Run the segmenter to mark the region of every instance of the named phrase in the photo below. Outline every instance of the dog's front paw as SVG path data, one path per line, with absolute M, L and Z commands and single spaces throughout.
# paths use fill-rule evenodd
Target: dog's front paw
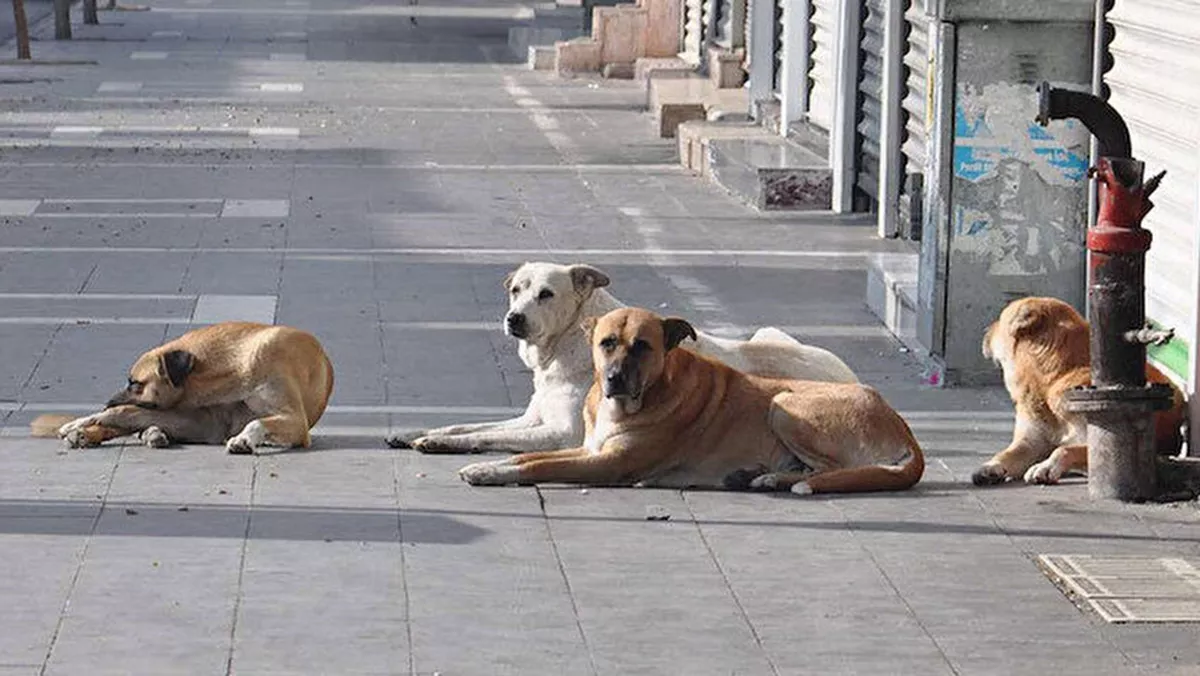
M 255 447 L 251 440 L 243 435 L 239 434 L 226 441 L 226 449 L 229 454 L 249 455 L 254 453 Z
M 451 437 L 423 436 L 412 440 L 410 443 L 411 448 L 422 453 L 438 454 L 469 453 L 474 449 L 460 447 L 451 441 Z
M 1024 482 L 1031 484 L 1056 484 L 1060 480 L 1064 473 L 1064 469 L 1059 464 L 1053 456 L 1045 460 L 1037 463 L 1027 470 L 1024 476 Z
M 516 482 L 519 478 L 519 467 L 511 464 L 506 460 L 475 463 L 464 467 L 459 470 L 459 477 L 471 485 L 503 485 Z
M 83 429 L 95 423 L 96 415 L 90 415 L 84 417 L 78 418 L 64 424 L 58 428 L 57 432 L 59 436 L 65 440 L 70 436 L 77 438 L 77 433 L 81 433 Z
M 100 444 L 85 433 L 85 429 L 81 427 L 74 429 L 70 429 L 64 434 L 60 431 L 63 440 L 66 446 L 73 449 L 88 448 L 99 446 Z
M 984 486 L 1000 484 L 1004 482 L 1009 478 L 1007 470 L 1001 463 L 987 462 L 972 474 L 972 482 L 977 486 Z
M 414 448 L 413 443 L 414 439 L 409 434 L 397 434 L 385 437 L 385 442 L 388 447 L 395 449 L 409 449 Z
M 769 472 L 754 477 L 749 483 L 750 490 L 778 490 L 779 486 L 779 473 Z
M 150 426 L 141 432 L 139 436 L 143 443 L 147 446 L 153 448 L 164 448 L 170 445 L 170 439 L 162 429 L 156 426 Z

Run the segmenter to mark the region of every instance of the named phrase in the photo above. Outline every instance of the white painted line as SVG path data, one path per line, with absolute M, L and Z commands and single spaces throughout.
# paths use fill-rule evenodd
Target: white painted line
M 142 88 L 144 83 L 138 82 L 101 82 L 97 89 L 98 92 L 139 92 Z
M 289 7 L 309 7 L 311 3 L 307 0 L 286 0 L 285 5 Z
M 168 58 L 169 53 L 160 51 L 135 51 L 130 54 L 130 58 L 133 60 L 164 60 Z
M 83 325 L 90 324 L 105 325 L 110 324 L 123 325 L 186 324 L 191 322 L 191 318 L 175 316 L 153 317 L 116 317 L 94 316 L 60 316 L 58 317 L 0 317 L 0 325 L 69 325 L 74 324 Z
M 103 133 L 104 128 L 96 126 L 56 126 L 51 131 L 50 138 L 76 137 L 95 137 Z
M 882 325 L 777 325 L 773 327 L 789 335 L 811 337 L 866 338 L 886 337 L 892 334 Z M 501 331 L 503 327 L 499 321 L 391 321 L 382 323 L 385 327 L 403 331 Z M 722 327 L 704 327 L 707 332 L 720 337 L 739 338 L 747 338 L 762 326 L 727 325 Z
M 305 9 L 305 13 L 314 16 L 330 16 L 364 18 L 375 17 L 434 17 L 466 19 L 522 20 L 535 18 L 533 6 L 458 6 L 370 4 L 362 3 L 346 9 Z M 186 8 L 154 7 L 155 12 L 161 14 L 195 15 L 200 14 L 271 15 L 293 16 L 296 8 L 238 7 L 205 8 L 191 7 Z
M 303 91 L 304 87 L 302 83 L 263 83 L 259 85 L 259 89 L 264 92 L 297 93 Z
M 574 258 L 592 256 L 609 256 L 633 259 L 657 256 L 680 258 L 718 258 L 726 260 L 734 256 L 785 259 L 827 258 L 842 259 L 864 259 L 871 251 L 796 251 L 774 250 L 694 249 L 669 249 L 647 250 L 625 249 L 500 249 L 478 248 L 393 248 L 347 249 L 290 248 L 286 250 L 289 257 L 303 256 L 431 256 L 454 258 L 489 256 L 518 258 L 536 256 L 541 257 Z M 178 247 L 107 247 L 73 246 L 51 247 L 46 246 L 12 247 L 0 246 L 0 253 L 17 253 L 28 252 L 51 253 L 171 253 L 186 255 L 201 253 L 257 254 L 266 253 L 279 253 L 281 249 L 260 247 Z
M 226 201 L 220 198 L 108 198 L 91 197 L 87 198 L 47 198 L 42 201 L 47 204 L 80 204 L 87 203 L 110 204 L 137 203 L 156 204 L 184 203 L 221 203 Z
M 459 171 L 466 172 L 527 173 L 681 174 L 685 171 L 679 163 L 667 164 L 592 164 L 570 163 L 546 164 L 471 164 L 424 162 L 417 164 L 400 162 L 396 163 L 364 164 L 329 162 L 315 163 L 299 162 L 289 166 L 302 169 L 337 170 L 371 170 L 384 171 L 407 170 L 423 170 L 435 172 Z M 176 169 L 203 165 L 145 161 L 123 162 L 105 162 L 105 167 Z M 74 162 L 45 162 L 13 161 L 0 159 L 0 166 L 12 166 L 46 168 L 73 166 Z M 760 219 L 796 219 L 796 212 L 772 211 L 756 215 Z M 14 139 L 6 142 L 6 147 L 19 147 L 23 145 L 40 145 L 40 141 L 25 142 Z M 259 166 L 253 162 L 221 164 L 225 167 Z
M 286 218 L 290 213 L 290 200 L 226 200 L 220 214 L 222 218 Z
M 299 31 L 286 31 L 282 32 L 274 33 L 274 38 L 287 40 L 291 39 L 298 40 L 302 40 L 307 38 L 307 32 Z
M 197 298 L 197 294 L 148 294 L 126 293 L 0 293 L 0 299 L 16 299 L 73 300 L 77 299 L 82 300 L 184 300 Z
M 1 199 L 0 200 L 0 216 L 31 216 L 41 203 L 41 200 Z
M 226 321 L 248 321 L 266 324 L 273 324 L 276 310 L 277 298 L 272 296 L 222 295 L 200 295 L 191 319 L 192 323 L 216 323 Z
M 558 121 L 551 115 L 552 111 L 544 106 L 542 102 L 532 95 L 530 91 L 517 83 L 514 77 L 505 74 L 503 81 L 505 90 L 517 105 L 528 112 L 530 121 L 541 131 L 546 139 L 563 158 L 569 160 L 574 157 L 576 146 L 575 142 L 567 135 L 558 130 L 559 126 Z
M 268 60 L 275 61 L 299 62 L 308 60 L 306 54 L 300 53 L 271 53 Z
M 190 5 L 210 5 L 212 0 L 186 0 L 185 4 Z
M 408 405 L 331 405 L 326 408 L 326 414 L 390 414 L 413 415 L 470 415 L 493 416 L 510 416 L 522 413 L 524 408 L 504 407 L 440 405 L 413 406 Z M 32 402 L 0 402 L 0 411 L 51 412 L 55 411 L 70 412 L 95 410 L 100 407 L 95 403 L 66 402 L 62 403 Z
M 179 38 L 183 37 L 182 31 L 170 30 L 159 30 L 151 33 L 151 38 L 163 39 L 164 38 Z
M 301 131 L 297 128 L 271 127 L 260 127 L 258 128 L 251 128 L 248 130 L 249 136 L 256 138 L 299 138 Z

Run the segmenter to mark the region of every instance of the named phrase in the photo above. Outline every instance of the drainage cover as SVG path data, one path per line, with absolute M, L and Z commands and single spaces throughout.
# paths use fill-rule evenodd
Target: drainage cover
M 1046 574 L 1060 584 L 1068 594 L 1081 598 L 1109 623 L 1186 622 L 1200 622 L 1200 560 L 1175 557 L 1146 557 L 1048 554 L 1038 556 L 1037 560 Z

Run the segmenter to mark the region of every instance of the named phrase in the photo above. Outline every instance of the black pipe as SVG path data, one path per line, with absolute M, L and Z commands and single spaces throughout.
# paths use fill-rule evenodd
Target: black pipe
M 1052 88 L 1048 82 L 1042 82 L 1039 86 L 1039 112 L 1036 121 L 1044 127 L 1052 120 L 1075 118 L 1080 120 L 1099 142 L 1099 156 L 1113 158 L 1132 158 L 1130 134 L 1124 121 L 1118 112 L 1106 102 L 1091 94 L 1056 88 Z

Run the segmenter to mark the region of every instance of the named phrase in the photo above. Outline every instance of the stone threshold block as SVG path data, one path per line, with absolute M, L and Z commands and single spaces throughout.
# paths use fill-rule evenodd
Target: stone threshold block
M 641 57 L 671 57 L 677 53 L 680 39 L 680 21 L 681 3 L 676 0 L 638 0 L 634 2 L 593 8 L 590 36 L 556 43 L 555 71 L 561 75 L 600 71 L 608 64 L 634 64 Z
M 709 141 L 707 161 L 711 177 L 719 185 L 759 210 L 826 210 L 831 209 L 832 173 L 826 159 L 780 136 L 761 139 L 726 139 Z
M 682 78 L 671 71 L 660 76 L 654 73 L 647 81 L 647 101 L 648 111 L 655 120 L 659 135 L 663 138 L 675 138 L 677 128 L 681 123 L 694 120 L 702 120 L 721 115 L 741 116 L 746 114 L 749 108 L 748 95 L 744 88 L 727 89 L 715 87 L 710 79 L 694 74 Z

